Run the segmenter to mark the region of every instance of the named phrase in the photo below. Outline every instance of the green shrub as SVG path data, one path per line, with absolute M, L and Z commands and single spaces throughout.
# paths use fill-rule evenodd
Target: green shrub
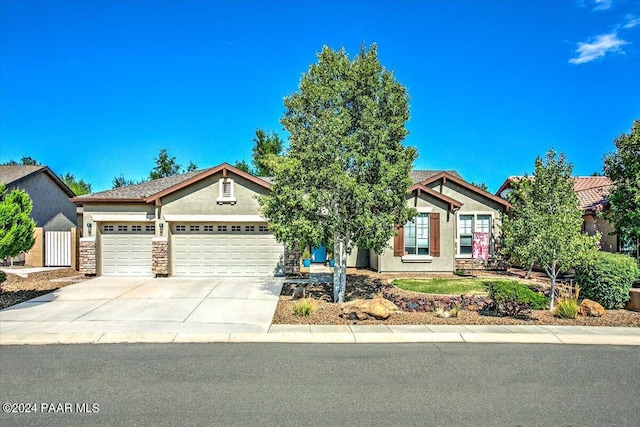
M 559 301 L 555 307 L 555 316 L 557 317 L 569 319 L 576 319 L 579 309 L 579 305 L 577 301 L 573 299 L 563 299 Z
M 575 278 L 582 290 L 582 296 L 600 303 L 606 309 L 622 309 L 629 299 L 629 293 L 634 282 L 640 278 L 640 268 L 636 260 L 626 255 L 603 252 L 597 252 L 575 268 L 576 272 Z
M 293 305 L 293 311 L 294 315 L 299 316 L 308 316 L 314 312 L 315 308 L 315 304 L 311 299 L 306 298 L 301 300 L 297 303 Z
M 0 284 L 4 282 L 5 280 L 6 282 L 6 276 L 5 272 L 1 271 L 0 272 Z
M 493 299 L 497 311 L 501 314 L 513 317 L 527 317 L 530 313 L 531 309 L 544 309 L 548 304 L 548 299 L 542 295 L 536 293 L 518 281 L 508 280 L 493 281 L 486 282 L 485 285 L 490 298 Z

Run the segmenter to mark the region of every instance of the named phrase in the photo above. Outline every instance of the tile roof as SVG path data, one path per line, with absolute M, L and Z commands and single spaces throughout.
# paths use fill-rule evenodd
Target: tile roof
M 0 183 L 10 184 L 23 178 L 35 172 L 45 168 L 45 166 L 41 165 L 34 166 L 32 165 L 2 165 L 0 168 Z
M 602 176 L 578 176 L 574 178 L 574 190 L 579 199 L 580 209 L 587 212 L 599 212 L 604 208 L 608 201 L 608 196 L 609 190 L 613 187 L 613 183 L 609 178 Z M 504 189 L 509 188 L 511 182 L 524 178 L 523 176 L 510 176 L 500 188 L 497 193 L 501 193 Z
M 591 211 L 598 212 L 602 210 L 608 201 L 609 190 L 613 187 L 613 183 L 609 178 L 601 176 L 588 176 L 584 177 L 574 177 L 574 190 L 578 197 L 580 204 L 580 208 L 585 211 Z

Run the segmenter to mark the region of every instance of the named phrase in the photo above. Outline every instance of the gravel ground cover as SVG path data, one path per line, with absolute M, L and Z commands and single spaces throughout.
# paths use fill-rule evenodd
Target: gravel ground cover
M 0 309 L 2 309 L 42 295 L 73 283 L 77 283 L 80 280 L 84 280 L 84 276 L 70 268 L 28 274 L 28 278 L 24 278 L 10 272 L 6 272 L 7 280 L 0 284 Z M 51 280 L 61 279 L 67 278 L 71 281 L 53 282 Z
M 575 319 L 563 319 L 555 317 L 547 310 L 534 310 L 530 320 L 515 319 L 506 317 L 498 317 L 465 310 L 460 311 L 457 318 L 440 318 L 431 313 L 421 313 L 397 312 L 385 320 L 365 320 L 355 321 L 342 318 L 340 304 L 332 303 L 332 283 L 310 283 L 305 286 L 305 296 L 313 301 L 316 308 L 310 316 L 297 316 L 293 314 L 293 306 L 300 301 L 292 297 L 297 284 L 287 282 L 283 287 L 273 320 L 273 324 L 305 324 L 328 325 L 360 324 L 397 325 L 556 325 L 579 326 L 617 326 L 640 327 L 640 313 L 626 310 L 607 310 L 603 317 L 585 317 L 579 316 Z M 347 278 L 346 301 L 361 298 L 367 299 L 381 294 L 382 290 L 394 277 L 363 270 L 355 270 L 349 269 Z M 413 293 L 395 288 L 394 292 L 410 295 Z M 534 280 L 539 283 L 545 280 L 538 275 Z M 504 279 L 510 276 L 497 275 L 496 278 Z M 491 277 L 490 273 L 484 276 Z

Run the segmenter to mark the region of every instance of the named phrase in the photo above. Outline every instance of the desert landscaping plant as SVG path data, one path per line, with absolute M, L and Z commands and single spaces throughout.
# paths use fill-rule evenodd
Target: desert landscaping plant
M 512 280 L 487 281 L 485 285 L 490 297 L 494 302 L 498 313 L 512 317 L 528 317 L 532 309 L 544 309 L 548 303 L 548 299 L 542 295 L 536 293 L 520 282 Z
M 297 303 L 293 305 L 293 311 L 294 315 L 299 316 L 308 316 L 315 311 L 315 304 L 312 299 L 304 298 Z
M 560 299 L 556 305 L 554 311 L 555 316 L 558 317 L 568 319 L 575 319 L 578 313 L 579 309 L 579 305 L 576 299 Z
M 624 307 L 629 298 L 630 289 L 636 280 L 640 279 L 640 268 L 636 260 L 626 255 L 603 252 L 597 252 L 587 259 L 580 265 L 576 267 L 576 281 L 580 284 L 583 296 L 599 303 L 606 309 L 619 309 Z

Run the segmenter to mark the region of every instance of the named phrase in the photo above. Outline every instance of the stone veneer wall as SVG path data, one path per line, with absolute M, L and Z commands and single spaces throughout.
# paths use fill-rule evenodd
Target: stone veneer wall
M 285 269 L 285 276 L 300 276 L 300 252 L 297 247 L 291 250 L 290 251 L 286 246 L 284 251 Z
M 152 273 L 158 276 L 168 276 L 169 272 L 168 265 L 168 238 L 154 238 L 152 241 Z
M 478 259 L 474 260 L 465 258 L 466 259 L 455 259 L 455 270 L 464 270 L 468 272 L 472 270 L 507 270 L 503 262 L 496 258 L 491 258 L 486 261 Z
M 79 271 L 87 275 L 96 275 L 96 238 L 81 238 L 79 244 Z

